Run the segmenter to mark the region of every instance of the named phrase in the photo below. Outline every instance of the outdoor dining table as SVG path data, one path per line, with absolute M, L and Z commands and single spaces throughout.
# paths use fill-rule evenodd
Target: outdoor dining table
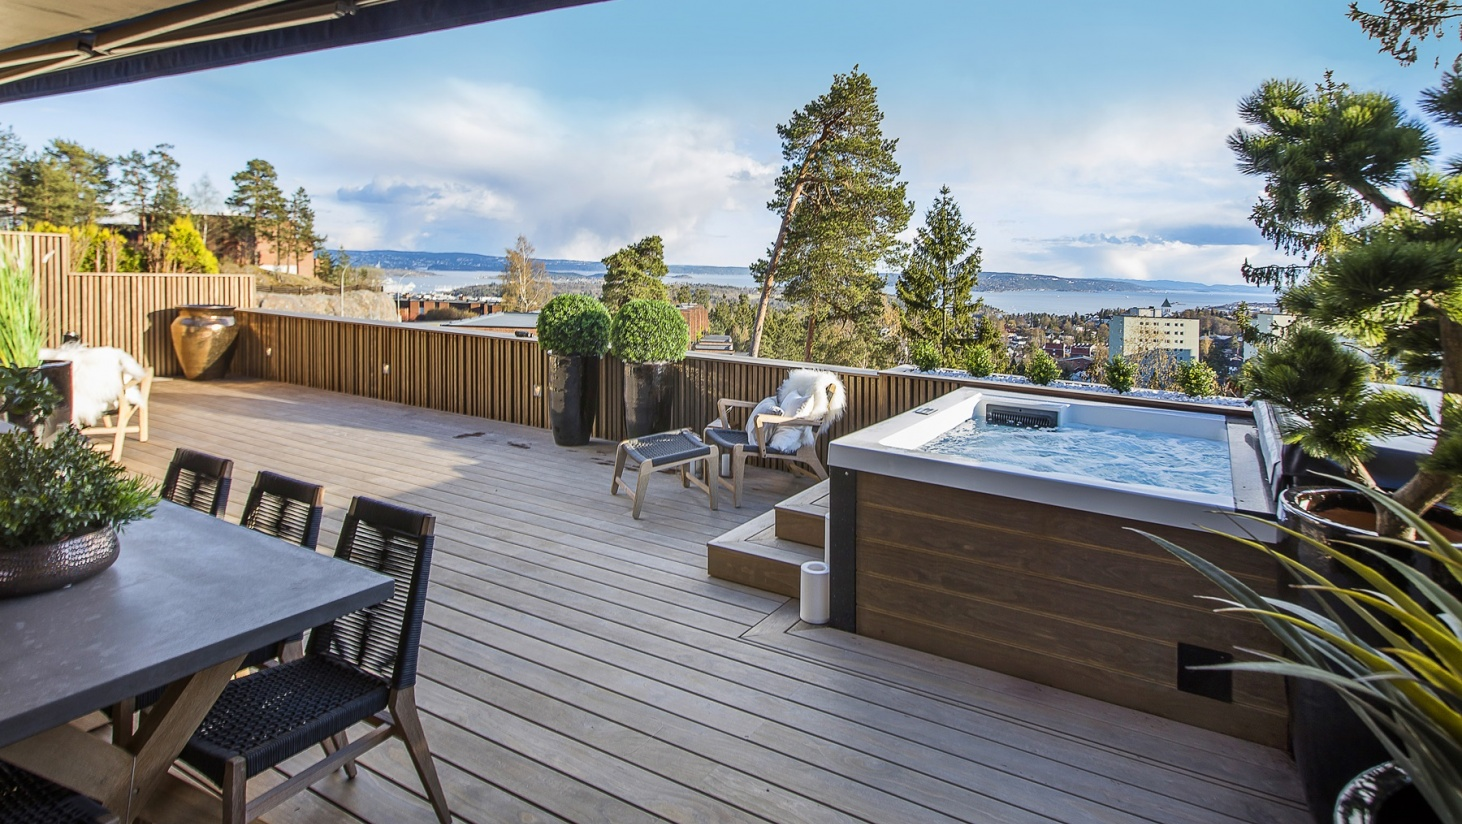
M 391 597 L 393 580 L 368 569 L 322 555 L 163 500 L 152 518 L 129 525 L 121 535 L 121 554 L 113 566 L 96 577 L 61 590 L 0 601 L 0 758 L 97 799 L 126 823 L 137 816 L 248 652 Z M 125 746 L 113 746 L 68 722 L 163 684 L 171 685 Z

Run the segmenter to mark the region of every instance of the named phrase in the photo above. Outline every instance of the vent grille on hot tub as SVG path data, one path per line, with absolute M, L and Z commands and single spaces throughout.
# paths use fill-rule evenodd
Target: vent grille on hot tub
M 985 408 L 986 424 L 1031 428 L 1055 428 L 1058 424 L 1058 416 L 1056 410 L 1034 409 L 1024 407 L 987 404 Z

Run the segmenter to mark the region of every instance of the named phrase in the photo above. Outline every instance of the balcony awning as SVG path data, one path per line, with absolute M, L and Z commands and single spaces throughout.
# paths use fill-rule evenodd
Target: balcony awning
M 70 0 L 66 2 L 0 1 L 0 103 L 78 91 L 324 49 L 394 38 L 595 2 L 603 0 L 200 0 L 183 4 L 173 0 Z

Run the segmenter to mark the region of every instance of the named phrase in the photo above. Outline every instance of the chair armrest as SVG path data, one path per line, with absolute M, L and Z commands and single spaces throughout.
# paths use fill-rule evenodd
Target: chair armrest
M 729 409 L 753 409 L 758 405 L 759 401 L 745 401 L 737 399 L 725 398 L 717 400 L 717 408 L 720 421 L 727 427 L 733 427 L 729 413 Z

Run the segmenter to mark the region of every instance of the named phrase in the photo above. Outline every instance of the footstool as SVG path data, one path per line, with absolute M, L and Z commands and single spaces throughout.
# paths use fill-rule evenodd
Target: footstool
M 705 443 L 688 428 L 678 431 L 653 434 L 620 442 L 617 447 L 614 472 L 610 490 L 612 495 L 618 495 L 621 486 L 632 500 L 632 517 L 639 519 L 650 476 L 657 470 L 679 467 L 683 488 L 693 484 L 707 492 L 711 510 L 718 510 L 716 483 L 712 480 L 708 483 L 687 473 L 688 466 L 697 461 L 704 461 L 704 478 L 714 479 L 714 468 L 719 468 L 719 451 L 716 446 Z M 622 478 L 627 458 L 638 463 L 638 474 L 634 491 Z

